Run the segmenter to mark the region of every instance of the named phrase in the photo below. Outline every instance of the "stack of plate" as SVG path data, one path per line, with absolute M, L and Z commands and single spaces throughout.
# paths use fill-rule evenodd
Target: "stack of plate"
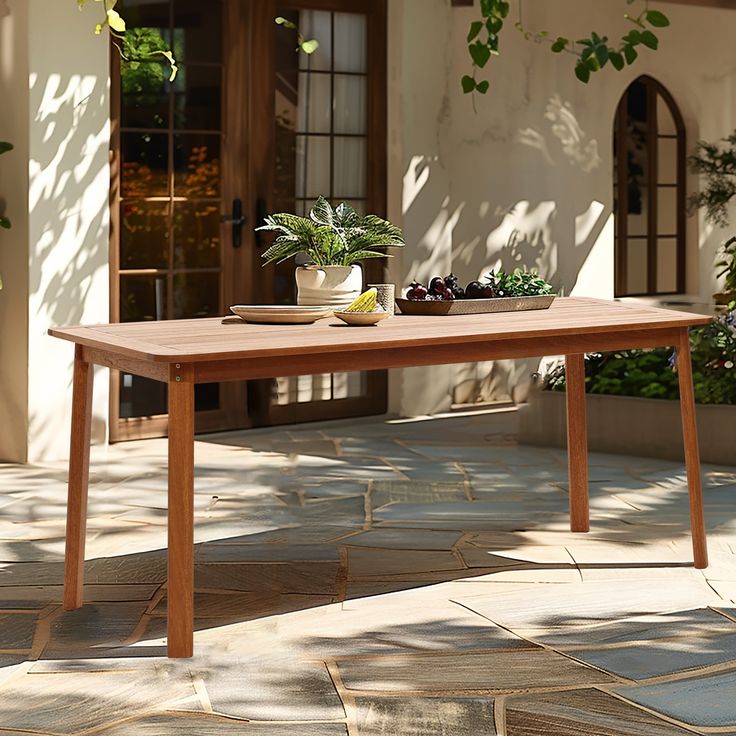
M 279 324 L 309 324 L 332 314 L 333 307 L 327 306 L 301 306 L 279 305 L 234 305 L 229 308 L 233 313 L 248 322 Z

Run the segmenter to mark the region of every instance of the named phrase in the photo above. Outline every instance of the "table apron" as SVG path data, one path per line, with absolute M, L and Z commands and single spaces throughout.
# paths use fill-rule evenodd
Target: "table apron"
M 423 366 L 572 354 L 642 348 L 650 348 L 676 345 L 684 328 L 625 330 L 594 334 L 583 333 L 543 337 L 516 338 L 499 340 L 425 344 L 419 343 L 401 347 L 381 347 L 300 355 L 284 355 L 268 357 L 214 358 L 203 360 L 200 355 L 191 360 L 182 357 L 179 361 L 193 366 L 194 383 L 247 380 L 326 373 Z M 88 362 L 164 382 L 170 381 L 170 363 L 135 359 L 97 348 L 83 347 L 83 359 Z
M 193 363 L 195 383 L 268 378 L 364 370 L 373 370 L 533 357 L 640 348 L 646 348 L 677 345 L 678 329 L 665 330 L 621 332 L 593 337 L 574 335 L 544 338 L 528 338 L 455 344 L 414 345 L 397 348 L 378 348 L 307 355 L 233 359 Z
M 133 375 L 140 376 L 163 382 L 169 382 L 169 364 L 147 360 L 142 360 L 121 355 L 112 351 L 84 346 L 82 352 L 82 358 L 86 362 L 122 371 Z

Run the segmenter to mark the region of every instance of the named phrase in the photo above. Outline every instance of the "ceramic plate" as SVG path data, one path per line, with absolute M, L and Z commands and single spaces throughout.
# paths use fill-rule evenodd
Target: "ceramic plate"
M 328 316 L 332 313 L 332 308 L 328 306 L 300 306 L 278 305 L 232 305 L 230 310 L 246 322 L 281 324 L 309 324 Z
M 383 311 L 365 312 L 334 311 L 334 315 L 347 324 L 353 326 L 363 326 L 374 325 L 391 315 L 387 312 Z

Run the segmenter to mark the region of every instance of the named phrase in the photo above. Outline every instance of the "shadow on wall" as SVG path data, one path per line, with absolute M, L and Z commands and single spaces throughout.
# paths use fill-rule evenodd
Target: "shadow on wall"
M 600 166 L 602 162 L 599 153 L 599 149 L 597 140 L 589 138 L 582 129 L 574 113 L 571 103 L 563 101 L 559 94 L 555 94 L 549 100 L 544 117 L 549 123 L 553 136 L 559 140 L 564 156 L 568 158 L 570 164 L 578 167 L 583 173 L 590 173 Z M 551 166 L 555 166 L 555 160 L 550 153 L 545 135 L 532 127 L 518 131 L 518 142 L 538 149 L 542 154 L 546 162 Z
M 32 78 L 31 88 L 44 83 L 40 104 L 33 121 L 35 127 L 43 131 L 35 143 L 30 162 L 29 209 L 36 219 L 30 228 L 35 262 L 52 267 L 31 269 L 30 297 L 38 306 L 37 316 L 46 316 L 49 324 L 67 324 L 81 321 L 94 276 L 108 267 L 108 208 L 98 206 L 101 200 L 108 201 L 109 173 L 107 168 L 109 113 L 105 81 L 91 76 L 72 75 L 65 80 L 53 73 L 43 82 Z M 57 245 L 64 243 L 63 253 L 56 254 Z
M 48 361 L 67 356 L 68 348 L 44 334 L 49 326 L 103 320 L 107 316 L 108 290 L 109 115 L 106 77 L 84 74 L 64 75 L 53 73 L 45 76 L 31 75 L 31 103 L 35 108 L 31 125 L 31 142 L 29 166 L 30 259 L 29 280 L 29 316 L 32 326 L 30 365 L 30 441 L 35 443 L 35 455 L 44 456 L 58 441 L 58 432 L 66 433 L 64 422 L 67 414 L 57 406 L 70 396 L 71 372 L 57 371 L 54 378 L 48 377 Z
M 412 228 L 423 231 L 413 238 L 416 246 L 414 258 L 403 264 L 403 283 L 416 279 L 426 283 L 434 276 L 454 272 L 465 282 L 481 277 L 491 269 L 534 268 L 562 293 L 606 294 L 605 284 L 612 283 L 613 273 L 595 273 L 595 285 L 580 275 L 596 247 L 612 252 L 606 229 L 612 218 L 610 197 L 605 204 L 592 197 L 591 175 L 600 176 L 601 159 L 598 140 L 588 136 L 578 121 L 572 105 L 556 94 L 548 100 L 542 124 L 518 129 L 511 144 L 500 136 L 481 141 L 482 149 L 473 148 L 473 170 L 462 182 L 453 177 L 440 156 L 412 156 L 404 178 L 404 217 L 410 238 Z M 496 399 L 524 400 L 532 374 L 538 369 L 538 360 L 526 360 L 458 365 L 452 399 L 453 403 L 476 403 Z M 453 191 L 467 191 L 474 186 L 478 199 L 455 201 Z M 483 167 L 490 159 L 505 162 L 498 168 Z

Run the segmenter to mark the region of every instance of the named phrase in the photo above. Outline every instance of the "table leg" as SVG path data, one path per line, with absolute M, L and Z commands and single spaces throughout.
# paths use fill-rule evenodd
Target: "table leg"
M 574 354 L 565 356 L 566 376 L 567 427 L 570 512 L 570 525 L 573 532 L 589 532 L 588 465 L 584 354 Z
M 690 508 L 692 541 L 695 567 L 700 569 L 708 567 L 708 555 L 704 520 L 700 464 L 692 370 L 688 328 L 681 330 L 679 343 L 677 347 L 677 364 L 680 393 L 680 401 Z
M 168 657 L 191 657 L 193 653 L 193 474 L 194 452 L 194 387 L 192 365 L 171 365 L 170 379 L 168 385 L 168 583 L 167 592 L 168 610 Z
M 72 610 L 82 607 L 83 597 L 84 563 L 88 490 L 93 374 L 93 366 L 83 359 L 82 345 L 75 345 L 75 356 L 73 372 L 73 383 L 67 509 L 64 578 L 63 609 Z

